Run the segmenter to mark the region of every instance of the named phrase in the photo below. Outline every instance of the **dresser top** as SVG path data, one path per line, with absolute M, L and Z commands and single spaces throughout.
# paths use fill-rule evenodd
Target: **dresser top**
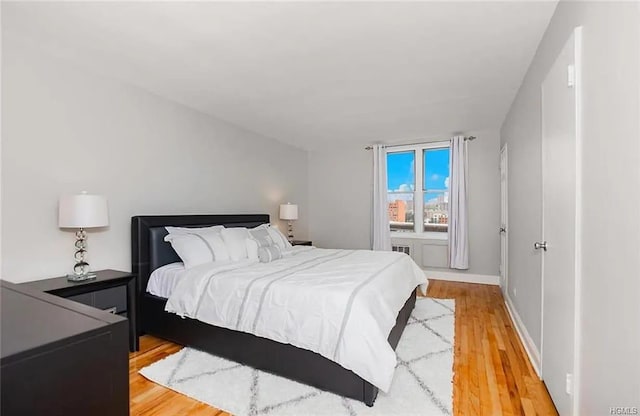
M 9 282 L 1 281 L 0 297 L 1 317 L 1 357 L 3 366 L 8 358 L 17 359 L 25 354 L 34 354 L 42 347 L 84 334 L 91 331 L 99 331 L 103 328 L 113 323 L 126 320 L 124 318 L 101 311 L 64 299 L 18 286 Z

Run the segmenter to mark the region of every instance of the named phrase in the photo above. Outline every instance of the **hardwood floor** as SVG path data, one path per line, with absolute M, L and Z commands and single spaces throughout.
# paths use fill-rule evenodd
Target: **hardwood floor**
M 545 387 L 536 374 L 516 333 L 505 306 L 502 294 L 498 286 L 459 283 L 431 280 L 427 296 L 437 298 L 456 299 L 456 319 L 454 357 L 454 395 L 453 402 L 455 415 L 558 415 Z
M 453 401 L 454 415 L 472 416 L 479 415 L 558 415 L 544 385 L 539 379 L 528 359 L 507 312 L 500 289 L 496 286 L 430 280 L 428 296 L 436 298 L 456 299 L 456 315 L 454 367 L 454 394 Z M 225 416 L 229 414 L 203 404 L 151 382 L 138 374 L 138 370 L 179 350 L 181 346 L 149 336 L 142 336 L 139 352 L 130 354 L 129 365 L 130 373 L 131 415 L 208 415 Z
M 130 404 L 130 415 L 151 415 L 184 416 L 188 415 L 207 416 L 228 416 L 229 414 L 187 397 L 149 381 L 138 373 L 140 369 L 180 350 L 182 346 L 150 336 L 143 336 L 140 340 L 140 351 L 129 354 Z

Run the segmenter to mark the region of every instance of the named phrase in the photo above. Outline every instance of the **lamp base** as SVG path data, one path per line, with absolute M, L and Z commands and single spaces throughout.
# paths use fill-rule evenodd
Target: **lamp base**
M 291 220 L 289 220 L 288 223 L 288 240 L 290 243 L 294 240 L 293 229 L 293 224 Z
M 70 281 L 75 282 L 79 282 L 91 280 L 95 279 L 98 275 L 95 273 L 88 273 L 83 275 L 69 274 L 67 276 L 67 280 Z
M 74 273 L 67 275 L 67 280 L 73 282 L 80 282 L 94 279 L 98 276 L 94 273 L 90 272 L 90 267 L 86 260 L 87 250 L 86 237 L 86 232 L 82 227 L 76 233 L 76 240 L 75 245 L 76 251 L 74 255 L 76 262 L 73 269 Z

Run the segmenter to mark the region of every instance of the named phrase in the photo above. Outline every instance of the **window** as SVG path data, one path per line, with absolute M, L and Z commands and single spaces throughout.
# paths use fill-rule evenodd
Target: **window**
M 441 148 L 423 149 L 423 183 L 424 203 L 423 210 L 424 214 L 423 223 L 423 231 L 428 232 L 448 232 L 448 192 L 449 170 L 449 147 Z
M 395 147 L 393 151 L 387 151 L 388 210 L 391 232 L 399 232 L 423 234 L 428 232 L 447 233 L 448 229 L 449 142 L 440 142 L 411 146 Z
M 391 231 L 405 231 L 412 232 L 414 229 L 414 203 L 415 181 L 415 151 L 406 151 L 404 152 L 387 152 L 387 159 L 388 208 Z

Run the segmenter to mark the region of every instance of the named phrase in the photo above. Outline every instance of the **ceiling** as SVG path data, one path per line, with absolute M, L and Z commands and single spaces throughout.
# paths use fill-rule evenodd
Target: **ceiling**
M 261 134 L 307 149 L 350 142 L 363 143 L 411 140 L 437 135 L 500 127 L 555 8 L 557 2 L 472 2 L 88 2 L 2 3 L 2 30 L 31 40 L 94 71 L 118 79 Z

